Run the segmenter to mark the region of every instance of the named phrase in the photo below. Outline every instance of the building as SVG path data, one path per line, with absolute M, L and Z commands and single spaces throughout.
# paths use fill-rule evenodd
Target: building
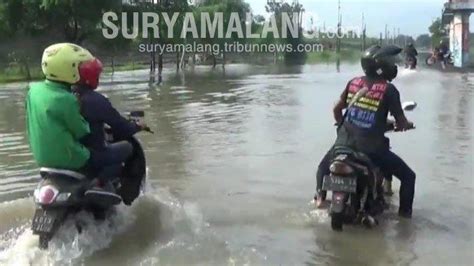
M 449 33 L 449 48 L 452 53 L 455 67 L 461 68 L 467 66 L 469 59 L 469 50 L 470 46 L 469 41 L 470 34 L 469 25 L 469 20 L 470 16 L 474 10 L 474 0 L 451 0 L 445 4 L 443 12 L 442 21 Z

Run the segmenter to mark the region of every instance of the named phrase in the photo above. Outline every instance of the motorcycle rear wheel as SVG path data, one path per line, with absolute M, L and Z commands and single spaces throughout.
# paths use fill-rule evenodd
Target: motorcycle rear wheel
M 48 234 L 40 234 L 39 237 L 39 248 L 43 250 L 44 250 L 48 249 L 49 243 L 50 239 L 51 241 L 52 236 Z
M 331 218 L 331 227 L 334 231 L 338 231 L 339 232 L 343 230 L 344 218 L 344 212 L 340 212 L 342 213 L 332 213 Z

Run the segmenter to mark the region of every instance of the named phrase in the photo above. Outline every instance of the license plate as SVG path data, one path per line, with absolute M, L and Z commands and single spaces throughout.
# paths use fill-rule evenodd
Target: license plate
M 347 192 L 351 193 L 355 193 L 356 191 L 357 186 L 357 182 L 356 178 L 352 177 L 344 177 L 329 175 L 330 176 L 325 176 L 323 182 L 323 190 L 330 191 Z
M 51 210 L 37 209 L 34 216 L 32 223 L 32 229 L 34 233 L 51 233 L 53 230 L 55 223 L 59 220 L 57 219 L 61 219 L 61 211 L 55 210 Z

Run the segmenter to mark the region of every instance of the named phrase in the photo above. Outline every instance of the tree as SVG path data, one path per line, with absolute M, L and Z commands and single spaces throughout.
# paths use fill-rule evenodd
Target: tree
M 196 8 L 194 12 L 196 20 L 199 26 L 201 22 L 201 13 L 208 13 L 213 21 L 217 13 L 223 13 L 224 25 L 224 35 L 226 30 L 228 27 L 232 11 L 238 13 L 241 20 L 240 22 L 243 29 L 245 28 L 245 23 L 246 15 L 250 10 L 250 5 L 243 0 L 207 0 Z M 244 41 L 244 39 L 241 39 L 235 34 L 228 39 L 224 38 L 225 39 L 210 38 L 208 35 L 207 38 L 203 38 L 198 40 L 192 40 L 196 42 L 198 41 L 203 44 L 214 45 L 219 45 L 221 51 L 223 50 L 222 47 L 226 43 L 234 41 Z M 212 53 L 213 64 L 214 68 L 217 64 L 216 55 Z M 225 63 L 225 53 L 222 53 L 223 57 L 223 66 Z
M 429 34 L 421 34 L 423 35 L 419 35 L 416 40 L 416 45 L 420 47 L 430 47 L 431 43 L 431 38 Z
M 296 13 L 298 17 L 297 25 L 298 29 L 298 36 L 289 36 L 285 39 L 279 40 L 285 44 L 291 44 L 294 50 L 291 52 L 285 52 L 284 56 L 286 64 L 301 64 L 305 62 L 306 58 L 306 53 L 295 51 L 296 47 L 304 42 L 302 31 L 302 16 L 305 10 L 302 4 L 295 0 L 290 4 L 287 1 L 283 2 L 272 0 L 267 2 L 266 9 L 267 12 L 272 14 L 275 16 L 278 26 L 281 31 L 282 27 L 282 17 L 283 13 L 287 13 L 291 20 L 294 21 L 294 14 Z
M 66 41 L 79 44 L 96 32 L 99 31 L 102 20 L 103 13 L 107 11 L 120 11 L 122 4 L 122 0 L 103 0 L 99 1 L 93 0 L 41 0 L 41 8 L 48 14 L 47 19 L 48 26 L 51 28 L 55 28 L 63 32 Z M 32 1 L 36 2 L 39 0 L 34 0 Z
M 431 45 L 433 46 L 437 46 L 446 35 L 446 34 L 443 28 L 442 27 L 442 23 L 440 18 L 437 18 L 432 24 L 429 28 L 429 30 L 431 34 Z

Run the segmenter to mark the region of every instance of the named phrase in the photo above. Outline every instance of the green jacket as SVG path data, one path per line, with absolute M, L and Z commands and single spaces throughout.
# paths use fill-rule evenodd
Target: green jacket
M 34 157 L 37 163 L 41 167 L 49 167 L 65 169 L 76 170 L 84 166 L 90 157 L 90 151 L 79 142 L 81 138 L 90 133 L 89 125 L 81 115 L 79 104 L 75 96 L 71 92 L 69 86 L 59 83 L 46 80 L 46 81 L 30 84 L 28 93 L 26 99 L 26 116 L 28 140 Z

